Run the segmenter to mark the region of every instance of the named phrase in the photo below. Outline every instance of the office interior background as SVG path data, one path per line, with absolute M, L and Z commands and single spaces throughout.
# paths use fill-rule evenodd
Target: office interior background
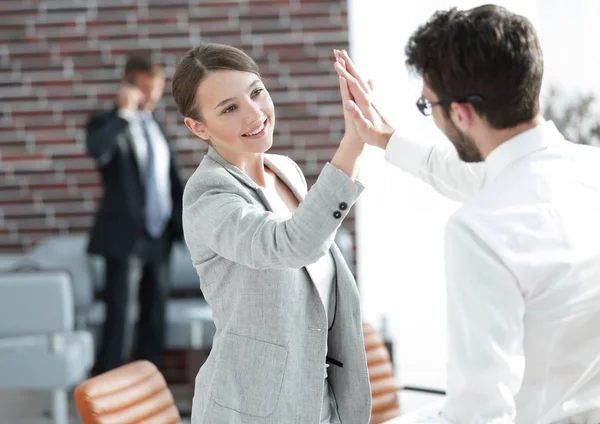
M 302 167 L 310 186 L 333 154 L 344 131 L 337 77 L 333 69 L 333 48 L 348 50 L 363 75 L 375 81 L 375 99 L 395 127 L 407 136 L 447 142 L 431 120 L 420 115 L 414 104 L 420 95 L 421 81 L 407 73 L 404 63 L 404 46 L 411 32 L 437 9 L 451 7 L 468 8 L 484 3 L 471 0 L 410 2 L 387 0 L 101 0 L 86 2 L 70 0 L 0 0 L 0 265 L 4 271 L 50 236 L 87 235 L 102 191 L 98 173 L 86 154 L 84 124 L 90 112 L 106 107 L 115 97 L 127 53 L 148 52 L 164 63 L 167 80 L 165 94 L 157 112 L 165 124 L 171 144 L 182 167 L 184 180 L 193 172 L 206 151 L 206 145 L 190 135 L 177 112 L 169 88 L 177 58 L 200 41 L 228 43 L 241 48 L 257 61 L 276 107 L 277 122 L 272 153 L 288 155 Z M 445 303 L 442 248 L 444 224 L 458 205 L 443 199 L 426 186 L 386 164 L 382 152 L 368 148 L 358 177 L 368 187 L 342 226 L 352 235 L 354 256 L 350 259 L 361 293 L 365 321 L 370 322 L 392 342 L 396 377 L 400 384 L 445 389 Z M 600 36 L 600 2 L 596 0 L 498 0 L 500 4 L 531 19 L 540 36 L 545 56 L 544 107 L 573 141 L 600 144 L 600 54 L 596 53 Z M 46 402 L 37 397 L 34 409 L 27 390 L 1 389 L 0 394 L 0 422 L 44 422 Z M 191 369 L 200 361 L 183 348 L 169 352 L 164 371 L 168 381 L 180 383 L 190 376 L 177 367 L 183 360 Z M 174 295 L 194 300 L 200 293 L 188 288 Z M 0 351 L 12 348 L 0 339 Z M 405 410 L 421 404 L 406 402 Z M 568 119 L 573 109 L 582 112 Z

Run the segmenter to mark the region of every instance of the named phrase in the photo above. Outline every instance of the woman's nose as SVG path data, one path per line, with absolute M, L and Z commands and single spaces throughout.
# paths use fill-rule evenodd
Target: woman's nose
M 248 123 L 252 123 L 258 120 L 264 115 L 261 110 L 259 106 L 259 105 L 253 103 L 249 105 L 249 109 L 247 114 L 246 117 L 246 122 Z

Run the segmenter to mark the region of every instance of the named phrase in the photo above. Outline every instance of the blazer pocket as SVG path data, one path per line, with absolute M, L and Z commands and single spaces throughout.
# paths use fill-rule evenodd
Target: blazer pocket
M 287 360 L 288 352 L 286 347 L 226 332 L 221 343 L 213 381 L 213 399 L 217 404 L 244 414 L 260 417 L 266 417 L 272 414 L 277 406 L 280 394 Z

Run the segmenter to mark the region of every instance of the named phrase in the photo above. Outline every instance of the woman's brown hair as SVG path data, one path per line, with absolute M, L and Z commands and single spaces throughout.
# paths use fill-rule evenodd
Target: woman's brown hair
M 180 60 L 175 71 L 172 82 L 172 94 L 179 112 L 184 116 L 199 121 L 203 120 L 201 114 L 197 107 L 196 93 L 199 85 L 210 71 L 229 70 L 248 72 L 260 76 L 258 67 L 254 60 L 241 50 L 228 45 L 212 43 L 204 43 L 196 46 L 190 50 Z

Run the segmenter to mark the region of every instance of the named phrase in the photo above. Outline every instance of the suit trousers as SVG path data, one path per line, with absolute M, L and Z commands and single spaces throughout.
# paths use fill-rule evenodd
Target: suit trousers
M 106 315 L 98 361 L 98 372 L 105 372 L 120 366 L 128 362 L 130 343 L 126 343 L 133 338 L 130 330 L 136 318 L 131 316 L 132 306 L 137 298 L 139 304 L 135 340 L 133 348 L 133 359 L 145 359 L 160 367 L 165 335 L 166 304 L 170 283 L 170 269 L 169 258 L 171 243 L 165 234 L 161 239 L 152 240 L 148 237 L 141 243 L 136 255 L 122 259 L 106 258 L 106 278 L 104 296 Z

